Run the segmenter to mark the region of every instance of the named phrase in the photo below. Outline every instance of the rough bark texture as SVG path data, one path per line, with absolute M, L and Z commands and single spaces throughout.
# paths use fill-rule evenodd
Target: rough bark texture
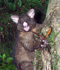
M 42 23 L 46 23 L 45 27 L 41 29 L 43 30 L 42 31 L 45 35 L 48 30 L 50 25 L 52 27 L 54 32 L 56 33 L 56 38 L 55 36 L 54 42 L 56 42 L 56 45 L 51 47 L 53 48 L 54 46 L 56 50 L 55 54 L 57 51 L 57 58 L 59 58 L 60 59 L 60 0 L 49 0 L 49 4 L 48 7 L 45 21 Z M 56 64 L 57 64 L 58 69 L 56 70 L 60 70 L 60 61 L 59 59 Z M 54 62 L 53 58 L 52 56 L 52 59 Z M 56 61 L 55 60 L 55 62 L 56 62 Z
M 49 51 L 48 52 L 48 48 L 44 49 L 41 49 L 41 52 L 42 64 L 41 70 L 52 70 L 51 61 L 51 55 Z

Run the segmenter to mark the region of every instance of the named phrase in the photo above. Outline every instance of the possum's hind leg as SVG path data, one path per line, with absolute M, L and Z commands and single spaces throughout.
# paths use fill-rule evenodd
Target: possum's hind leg
M 21 65 L 20 65 L 22 70 L 33 70 L 34 68 L 33 63 L 31 62 L 25 62 L 27 61 L 23 62 L 22 61 Z

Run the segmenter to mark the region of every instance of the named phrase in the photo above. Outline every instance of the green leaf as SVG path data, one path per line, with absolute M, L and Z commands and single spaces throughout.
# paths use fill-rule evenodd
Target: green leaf
M 2 63 L 2 67 L 6 67 L 7 65 L 8 64 Z
M 13 12 L 16 8 L 16 4 L 13 4 L 12 8 Z
M 1 26 L 0 25 L 0 30 L 3 31 L 3 27 Z
M 1 58 L 2 58 L 1 54 L 0 57 Z
M 11 63 L 13 59 L 12 57 L 8 57 L 7 59 L 7 63 Z
M 4 53 L 2 56 L 3 60 L 7 57 L 6 56 Z
M 11 65 L 11 64 L 5 68 L 7 69 L 5 70 L 15 70 L 15 65 Z
M 20 0 L 17 2 L 17 3 L 19 7 L 22 5 L 22 1 Z

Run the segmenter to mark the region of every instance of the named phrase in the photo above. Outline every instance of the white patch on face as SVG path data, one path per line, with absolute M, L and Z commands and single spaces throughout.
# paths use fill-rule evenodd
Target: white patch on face
M 29 31 L 30 27 L 28 26 L 29 27 L 24 27 L 25 32 L 26 31 Z
M 24 22 L 23 25 L 25 31 L 29 31 L 30 27 L 29 27 L 27 22 Z
M 28 26 L 27 22 L 24 22 L 23 25 L 24 27 Z

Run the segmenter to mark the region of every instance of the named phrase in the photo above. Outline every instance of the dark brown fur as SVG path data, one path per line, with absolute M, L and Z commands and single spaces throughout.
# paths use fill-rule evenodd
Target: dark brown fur
M 35 53 L 34 55 L 34 50 L 40 48 L 40 43 L 35 40 L 34 37 L 34 33 L 31 31 L 37 32 L 39 25 L 34 21 L 35 20 L 27 16 L 27 14 L 25 14 L 19 17 L 19 21 L 17 25 L 17 29 L 18 31 L 15 43 L 13 50 L 13 55 L 14 61 L 18 68 L 20 70 L 20 68 L 23 70 L 33 70 L 34 66 L 33 65 L 34 57 Z M 31 29 L 27 32 L 26 33 L 23 29 L 22 23 L 25 21 L 29 24 L 30 28 Z

